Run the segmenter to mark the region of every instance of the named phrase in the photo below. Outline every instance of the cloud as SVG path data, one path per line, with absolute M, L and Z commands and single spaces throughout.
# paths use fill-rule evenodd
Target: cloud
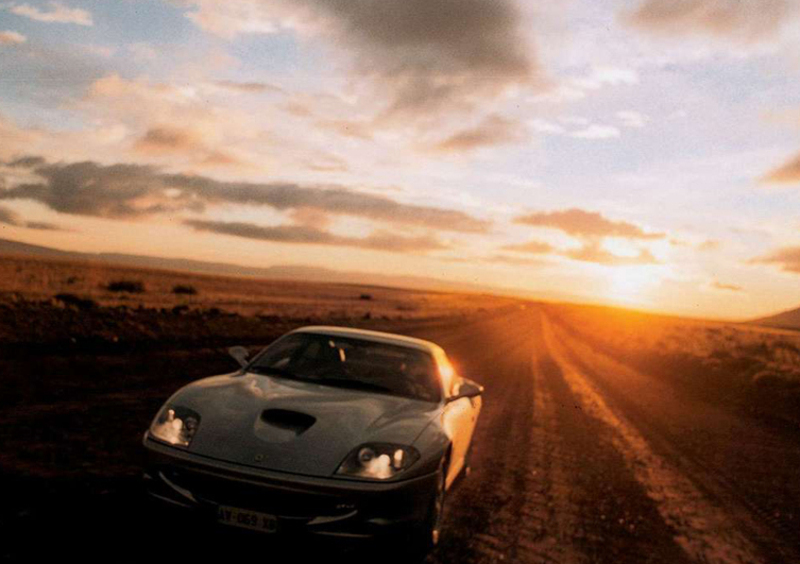
M 548 243 L 534 240 L 526 243 L 505 246 L 500 249 L 533 255 L 556 255 L 569 258 L 576 261 L 588 262 L 605 265 L 616 266 L 651 264 L 659 263 L 647 248 L 639 248 L 638 254 L 630 256 L 620 255 L 609 252 L 601 246 L 599 239 L 592 235 L 588 240 L 584 240 L 583 245 L 576 249 L 559 250 Z
M 93 82 L 78 107 L 90 117 L 108 128 L 115 128 L 121 134 L 108 144 L 120 144 L 119 150 L 132 150 L 136 156 L 146 156 L 148 161 L 158 163 L 168 162 L 173 166 L 183 166 L 190 171 L 208 167 L 235 167 L 243 174 L 268 168 L 267 146 L 271 138 L 260 127 L 259 120 L 239 105 L 222 102 L 218 98 L 237 91 L 238 86 L 221 87 L 211 82 L 180 84 L 151 83 L 145 79 L 128 80 L 116 75 L 109 75 Z M 269 109 L 264 109 L 260 117 L 268 114 Z
M 795 273 L 800 273 L 800 246 L 796 247 L 786 247 L 778 249 L 764 256 L 753 259 L 749 262 L 752 264 L 771 264 L 779 266 L 784 271 Z
M 523 257 L 517 256 L 511 256 L 499 253 L 477 258 L 481 262 L 499 264 L 503 264 L 519 266 L 541 266 L 549 264 L 546 260 L 540 258 L 536 258 L 528 256 Z M 476 259 L 471 258 L 463 261 L 465 262 L 474 263 Z
M 598 213 L 575 208 L 565 210 L 549 212 L 536 212 L 515 218 L 515 223 L 539 227 L 547 227 L 559 230 L 576 237 L 619 237 L 632 239 L 651 240 L 664 238 L 666 234 L 646 232 L 638 226 L 624 221 L 616 221 L 608 219 Z
M 27 37 L 17 32 L 9 30 L 4 31 L 0 31 L 0 45 L 6 45 L 21 44 L 27 42 Z
M 589 72 L 581 76 L 570 76 L 561 78 L 542 86 L 541 91 L 530 97 L 532 102 L 553 102 L 557 103 L 570 102 L 583 99 L 591 92 L 597 91 L 608 86 L 613 87 L 639 84 L 639 75 L 635 69 L 609 66 L 593 66 Z
M 556 249 L 548 243 L 534 240 L 525 243 L 509 245 L 504 246 L 503 249 L 513 251 L 534 254 L 547 254 L 552 252 Z
M 260 82 L 238 82 L 226 80 L 212 82 L 214 86 L 221 88 L 244 93 L 251 93 L 255 94 L 268 92 L 281 93 L 286 93 L 283 89 L 277 86 L 271 84 Z
M 332 154 L 320 154 L 302 164 L 311 171 L 317 172 L 330 173 L 347 172 L 351 169 L 348 164 L 344 159 Z
M 39 135 L 37 132 L 20 128 L 10 121 L 4 118 L 3 114 L 0 112 L 0 139 L 3 139 L 0 143 L 0 165 L 5 160 L 13 159 L 17 156 L 19 151 L 24 147 L 36 146 Z M 2 175 L 0 175 L 0 187 L 2 187 Z
M 738 285 L 722 283 L 716 280 L 711 283 L 711 288 L 718 290 L 732 292 L 743 292 L 744 288 Z
M 772 183 L 800 183 L 800 154 L 799 154 L 784 164 L 768 173 L 763 179 L 764 181 Z
M 354 247 L 375 250 L 403 253 L 420 253 L 448 248 L 434 237 L 406 237 L 383 231 L 377 231 L 364 238 L 340 236 L 327 231 L 304 225 L 292 225 L 262 226 L 249 223 L 196 220 L 186 220 L 185 224 L 197 230 L 243 238 L 282 243 L 329 245 Z
M 524 141 L 527 137 L 527 132 L 521 124 L 498 115 L 491 115 L 474 127 L 465 129 L 458 132 L 436 145 L 436 150 L 447 153 L 467 152 L 482 148 Z
M 598 124 L 591 124 L 585 128 L 568 134 L 572 137 L 583 139 L 606 139 L 619 137 L 621 133 L 617 127 Z
M 242 167 L 247 165 L 248 163 L 227 152 L 215 150 L 208 150 L 199 161 L 198 165 L 212 167 Z
M 372 133 L 368 124 L 366 123 L 349 120 L 317 120 L 316 125 L 325 129 L 332 131 L 341 136 L 365 140 L 372 139 Z
M 715 251 L 719 250 L 722 246 L 721 242 L 717 240 L 706 240 L 696 245 L 697 250 L 705 252 L 708 251 Z
M 634 256 L 623 256 L 614 254 L 602 248 L 598 242 L 596 241 L 584 244 L 581 248 L 564 252 L 563 255 L 574 260 L 612 266 L 640 265 L 655 264 L 659 263 L 649 250 L 645 249 L 640 249 L 638 254 Z
M 44 165 L 46 164 L 46 160 L 39 156 L 23 156 L 3 164 L 12 168 L 32 168 Z
M 586 90 L 597 90 L 605 86 L 634 85 L 639 83 L 639 76 L 636 69 L 606 66 L 594 67 L 588 76 L 573 79 L 572 84 Z
M 234 3 L 223 0 L 191 0 L 196 9 L 188 15 L 204 29 L 230 37 L 240 33 L 273 33 L 286 28 L 319 38 L 350 56 L 357 76 L 370 81 L 377 89 L 378 98 L 386 101 L 381 116 L 384 120 L 405 122 L 423 116 L 438 117 L 441 113 L 472 109 L 485 101 L 495 99 L 512 88 L 535 81 L 539 71 L 521 31 L 521 17 L 513 0 L 326 0 L 247 0 Z
M 20 224 L 20 219 L 19 215 L 15 212 L 4 207 L 0 207 L 0 223 L 16 226 Z
M 541 118 L 537 118 L 530 121 L 529 124 L 536 132 L 547 134 L 557 134 L 561 135 L 566 133 L 566 129 L 562 126 L 556 123 Z
M 205 145 L 205 137 L 202 132 L 193 130 L 189 128 L 183 128 L 168 126 L 151 128 L 133 144 L 134 151 L 145 155 L 160 156 L 166 154 L 187 154 L 193 157 L 194 162 L 201 166 L 218 167 L 241 167 L 248 164 L 226 151 L 213 149 Z
M 588 139 L 592 140 L 616 138 L 621 136 L 621 130 L 617 127 L 609 125 L 591 123 L 588 119 L 577 116 L 565 116 L 558 119 L 561 123 L 539 118 L 528 120 L 528 125 L 536 131 L 543 134 L 565 136 L 580 139 Z M 643 127 L 647 120 L 645 116 L 636 112 L 622 112 L 616 114 L 617 118 L 621 120 L 623 127 Z
M 10 6 L 9 11 L 17 15 L 37 21 L 49 23 L 58 23 L 75 24 L 85 26 L 89 26 L 93 25 L 93 21 L 91 13 L 85 10 L 78 8 L 71 8 L 58 1 L 53 1 L 48 4 L 50 10 L 43 10 L 28 4 L 18 4 Z
M 642 29 L 667 34 L 705 34 L 748 41 L 754 41 L 770 37 L 800 13 L 800 3 L 795 0 L 646 0 L 633 12 L 623 18 L 633 25 Z
M 5 207 L 0 206 L 0 223 L 17 227 L 22 227 L 39 230 L 62 230 L 59 226 L 50 223 L 40 222 L 25 222 L 19 214 Z
M 630 128 L 642 128 L 647 124 L 649 120 L 648 116 L 636 111 L 630 110 L 623 111 L 618 111 L 615 116 L 620 120 L 623 126 Z
M 152 166 L 136 164 L 121 164 L 105 165 L 90 161 L 71 163 L 47 163 L 37 157 L 27 157 L 8 164 L 28 169 L 30 180 L 0 191 L 0 199 L 28 199 L 40 202 L 61 213 L 113 218 L 137 218 L 153 214 L 183 211 L 201 211 L 211 205 L 234 204 L 269 207 L 282 211 L 312 209 L 335 215 L 354 216 L 395 224 L 412 225 L 451 231 L 479 233 L 488 231 L 489 223 L 460 211 L 403 203 L 384 196 L 359 192 L 341 186 L 325 187 L 284 182 L 261 183 L 225 182 L 201 175 L 167 174 Z
M 202 136 L 199 134 L 188 129 L 166 126 L 148 129 L 142 137 L 135 142 L 134 149 L 141 152 L 161 152 L 165 151 L 170 152 L 177 151 L 179 152 L 196 149 L 202 146 Z
M 519 16 L 513 3 L 509 0 L 373 0 L 324 0 L 315 3 L 327 9 L 340 23 L 340 40 L 358 50 L 358 61 L 365 74 L 379 77 L 384 86 L 394 93 L 394 99 L 388 109 L 390 116 L 445 110 L 453 103 L 467 103 L 476 98 L 495 97 L 511 86 L 526 82 L 534 69 L 519 31 Z

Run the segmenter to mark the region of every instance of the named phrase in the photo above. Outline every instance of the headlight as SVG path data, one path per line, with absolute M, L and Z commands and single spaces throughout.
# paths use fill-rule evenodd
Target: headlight
M 338 468 L 337 474 L 355 477 L 383 480 L 391 478 L 404 471 L 420 458 L 417 450 L 412 447 L 385 443 L 369 443 L 361 446 L 351 452 Z
M 200 422 L 200 415 L 196 412 L 190 409 L 177 406 L 166 405 L 162 410 L 150 426 L 150 435 L 154 438 L 174 446 L 188 447 L 192 440 L 196 432 Z

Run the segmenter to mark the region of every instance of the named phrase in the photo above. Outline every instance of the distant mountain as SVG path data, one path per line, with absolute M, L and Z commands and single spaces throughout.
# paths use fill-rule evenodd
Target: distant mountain
M 0 255 L 21 255 L 60 259 L 93 261 L 124 266 L 196 273 L 242 277 L 253 277 L 277 280 L 301 280 L 305 281 L 395 287 L 416 290 L 439 291 L 455 291 L 512 295 L 523 297 L 532 297 L 529 292 L 521 290 L 505 290 L 474 284 L 455 282 L 420 276 L 405 276 L 334 270 L 320 267 L 299 265 L 276 265 L 265 267 L 256 267 L 215 262 L 210 262 L 179 258 L 168 258 L 115 253 L 87 253 L 62 250 L 4 239 L 0 239 Z
M 72 257 L 77 258 L 85 255 L 83 253 L 79 253 L 61 250 L 4 239 L 0 239 L 0 254 L 26 255 L 41 256 L 70 258 Z
M 754 324 L 772 327 L 795 329 L 800 329 L 800 308 L 795 308 L 770 316 L 750 321 Z

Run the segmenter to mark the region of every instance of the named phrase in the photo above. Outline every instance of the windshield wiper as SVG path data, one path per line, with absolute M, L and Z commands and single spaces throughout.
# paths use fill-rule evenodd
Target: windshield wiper
M 330 378 L 308 379 L 308 381 L 318 384 L 330 386 L 357 389 L 384 392 L 393 392 L 390 388 L 381 385 L 365 381 L 343 378 L 328 377 Z

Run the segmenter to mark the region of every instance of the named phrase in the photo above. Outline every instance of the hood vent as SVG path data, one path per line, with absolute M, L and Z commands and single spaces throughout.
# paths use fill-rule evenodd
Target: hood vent
M 315 417 L 302 413 L 294 411 L 279 409 L 268 409 L 263 412 L 261 416 L 262 421 L 271 427 L 284 433 L 291 433 L 296 437 L 308 430 L 316 421 Z

